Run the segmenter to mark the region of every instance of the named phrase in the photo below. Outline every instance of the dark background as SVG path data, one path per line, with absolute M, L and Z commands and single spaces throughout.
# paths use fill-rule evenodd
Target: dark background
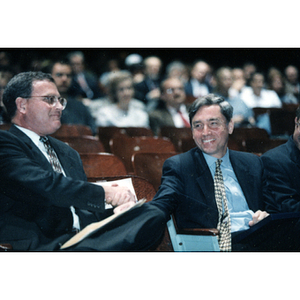
M 2 50 L 9 52 L 13 63 L 19 64 L 23 70 L 30 70 L 32 60 L 58 59 L 73 51 L 80 50 L 85 54 L 86 64 L 87 68 L 93 71 L 98 75 L 102 74 L 106 69 L 106 62 L 110 59 L 117 59 L 120 64 L 120 68 L 124 67 L 123 63 L 126 56 L 132 53 L 138 53 L 144 58 L 150 55 L 155 55 L 160 57 L 164 63 L 164 67 L 170 62 L 174 60 L 180 60 L 188 65 L 192 64 L 195 60 L 200 59 L 206 60 L 215 70 L 222 66 L 239 67 L 248 62 L 254 63 L 260 71 L 266 72 L 271 67 L 275 67 L 283 71 L 286 66 L 290 64 L 300 67 L 300 48 L 12 48 L 3 48 Z

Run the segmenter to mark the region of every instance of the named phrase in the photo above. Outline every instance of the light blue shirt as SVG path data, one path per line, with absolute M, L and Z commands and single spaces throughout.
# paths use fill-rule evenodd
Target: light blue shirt
M 226 153 L 222 158 L 221 169 L 223 176 L 229 212 L 231 221 L 231 232 L 234 232 L 249 229 L 249 221 L 251 221 L 254 213 L 253 211 L 249 209 L 248 205 L 242 190 L 232 167 L 231 163 L 229 159 L 229 154 L 228 149 Z M 203 153 L 206 161 L 209 167 L 211 173 L 214 179 L 217 158 L 211 156 Z

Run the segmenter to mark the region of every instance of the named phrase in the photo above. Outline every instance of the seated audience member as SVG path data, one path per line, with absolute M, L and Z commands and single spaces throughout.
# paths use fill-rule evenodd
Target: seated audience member
M 204 61 L 200 60 L 195 62 L 192 67 L 189 81 L 186 83 L 185 88 L 186 95 L 189 97 L 195 97 L 195 98 L 209 94 L 212 90 L 212 88 L 207 79 L 207 76 L 210 70 L 210 66 Z
M 129 55 L 125 58 L 125 59 L 124 63 L 126 67 L 127 70 L 131 73 L 133 77 L 133 81 L 135 85 L 143 81 L 145 77 L 143 69 L 143 59 L 141 55 L 134 53 Z
M 244 101 L 247 106 L 251 108 L 259 107 L 263 108 L 282 107 L 282 104 L 278 96 L 275 91 L 265 89 L 265 78 L 263 74 L 258 72 L 252 74 L 249 80 L 250 87 L 245 87 L 240 94 L 240 98 Z M 272 133 L 271 130 L 269 115 L 266 113 L 260 115 L 256 117 L 256 126 L 264 129 L 270 134 Z
M 134 85 L 135 91 L 135 98 L 142 101 L 146 104 L 148 112 L 155 108 L 160 97 L 160 91 L 159 87 L 162 80 L 161 75 L 162 66 L 162 62 L 160 58 L 155 56 L 151 56 L 144 59 L 143 63 L 144 67 L 144 80 Z
M 257 67 L 254 63 L 250 62 L 246 62 L 243 66 L 243 70 L 245 81 L 246 79 L 246 86 L 250 86 L 250 79 L 255 72 L 257 72 Z
M 232 85 L 229 90 L 229 95 L 232 97 L 239 96 L 240 93 L 245 86 L 246 85 L 246 81 L 244 76 L 244 72 L 242 68 L 233 68 L 232 71 L 232 76 L 233 80 Z
M 76 232 L 92 222 L 98 221 L 111 214 L 121 211 L 135 202 L 134 196 L 127 188 L 116 185 L 102 186 L 88 182 L 78 153 L 66 144 L 49 136 L 57 130 L 61 124 L 60 120 L 61 114 L 66 105 L 66 100 L 60 96 L 53 79 L 50 74 L 38 72 L 25 72 L 17 75 L 8 83 L 3 95 L 3 101 L 13 124 L 8 131 L 0 131 L 0 210 L 1 214 L 0 223 L 0 242 L 5 243 L 10 243 L 14 250 L 20 251 L 31 250 L 59 250 L 61 245 L 74 236 Z M 76 251 L 83 250 L 106 251 L 129 250 L 141 250 L 148 249 L 164 231 L 164 224 L 159 210 L 145 204 L 121 216 L 108 226 L 68 249 Z M 109 205 L 115 209 L 108 208 Z
M 290 93 L 294 95 L 297 99 L 299 103 L 300 101 L 300 88 L 299 75 L 298 68 L 292 65 L 290 65 L 286 67 L 285 71 L 286 87 L 285 85 L 286 91 L 286 93 Z
M 68 102 L 67 108 L 63 110 L 61 118 L 61 124 L 78 124 L 85 125 L 91 128 L 94 135 L 98 132 L 94 120 L 87 107 L 79 100 L 69 94 L 71 85 L 72 77 L 72 70 L 70 64 L 66 61 L 58 61 L 52 64 L 51 73 L 61 97 L 66 98 Z
M 10 120 L 5 108 L 3 104 L 2 97 L 3 99 L 3 92 L 6 86 L 8 81 L 9 81 L 3 72 L 0 71 L 0 124 L 5 123 L 10 123 Z
M 175 78 L 168 78 L 163 81 L 161 85 L 161 103 L 159 107 L 153 111 L 149 112 L 150 126 L 155 135 L 159 135 L 159 129 L 164 126 L 172 126 L 180 128 L 185 127 L 190 127 L 188 113 L 186 105 L 184 103 L 186 98 L 185 95 L 184 86 L 183 82 L 179 79 L 174 77 Z
M 189 115 L 192 128 L 193 137 L 197 146 L 189 151 L 172 157 L 166 160 L 163 167 L 162 183 L 156 195 L 150 204 L 160 208 L 165 214 L 166 221 L 170 218 L 170 214 L 174 214 L 178 228 L 218 228 L 220 232 L 219 243 L 221 251 L 235 250 L 240 251 L 299 249 L 300 243 L 299 239 L 289 240 L 290 234 L 285 227 L 279 227 L 271 238 L 269 232 L 265 230 L 262 240 L 253 238 L 246 243 L 242 242 L 235 242 L 240 234 L 268 216 L 264 206 L 263 190 L 265 183 L 263 179 L 263 166 L 259 157 L 251 153 L 234 151 L 227 148 L 229 134 L 233 133 L 234 125 L 232 118 L 232 106 L 221 97 L 211 94 L 196 100 L 191 106 Z
M 266 172 L 266 178 L 268 183 L 266 208 L 270 212 L 300 212 L 300 187 L 299 183 L 300 173 L 300 167 L 299 163 L 300 159 L 300 110 L 299 106 L 296 112 L 294 133 L 290 136 L 288 141 L 284 144 L 270 150 L 263 154 L 261 158 Z
M 172 77 L 179 78 L 185 85 L 189 79 L 189 73 L 188 69 L 186 65 L 180 61 L 173 61 L 167 65 L 166 68 L 166 77 L 169 78 L 174 78 Z
M 284 77 L 283 76 L 279 70 L 275 68 L 271 68 L 268 73 L 268 89 L 275 91 L 278 96 L 283 104 L 297 104 L 298 102 L 297 98 L 290 92 L 286 92 L 285 83 Z
M 71 52 L 68 56 L 72 68 L 73 74 L 70 94 L 73 96 L 78 96 L 82 98 L 96 99 L 102 96 L 98 83 L 97 77 L 91 72 L 86 70 L 85 65 L 85 59 L 84 54 L 80 51 L 74 51 L 76 52 Z
M 239 97 L 238 95 L 232 97 L 229 92 L 232 86 L 233 82 L 232 70 L 228 67 L 222 67 L 216 71 L 216 86 L 214 92 L 216 94 L 223 97 L 224 99 L 232 105 L 233 109 L 233 119 L 235 127 L 239 127 L 251 125 L 255 125 L 255 121 L 252 109 L 247 106 Z
M 133 84 L 132 75 L 127 71 L 121 71 L 112 77 L 109 83 L 108 88 L 110 97 L 113 103 L 101 107 L 97 110 L 97 114 L 94 115 L 96 124 L 98 126 L 135 127 L 149 127 L 149 117 L 145 107 L 144 103 L 138 100 L 133 98 L 134 94 L 134 88 Z

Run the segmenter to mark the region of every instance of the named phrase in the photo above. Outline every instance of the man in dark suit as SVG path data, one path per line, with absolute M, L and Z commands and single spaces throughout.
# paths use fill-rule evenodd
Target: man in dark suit
M 68 103 L 67 107 L 63 111 L 61 119 L 61 124 L 81 124 L 90 127 L 94 135 L 98 134 L 97 133 L 97 129 L 94 118 L 93 118 L 88 109 L 79 99 L 75 97 L 70 95 L 70 91 L 72 79 L 72 69 L 70 64 L 66 61 L 55 61 L 51 67 L 51 71 L 50 72 L 54 80 L 58 90 L 61 96 L 67 99 Z
M 80 51 L 74 51 L 76 52 L 71 52 L 68 56 L 73 72 L 72 85 L 71 83 L 70 95 L 77 97 L 87 98 L 92 100 L 97 99 L 103 96 L 100 89 L 97 77 L 91 72 L 86 70 L 85 65 L 84 54 Z
M 188 114 L 188 110 L 184 102 L 186 99 L 183 82 L 177 78 L 167 78 L 162 82 L 161 87 L 161 98 L 160 105 L 154 110 L 149 113 L 150 126 L 155 135 L 159 135 L 159 128 L 166 126 L 173 126 L 179 128 L 186 127 L 190 127 Z
M 266 207 L 270 212 L 300 212 L 300 185 L 299 183 L 300 173 L 300 109 L 298 106 L 296 113 L 295 121 L 295 127 L 293 135 L 289 137 L 288 141 L 284 144 L 270 150 L 262 155 L 261 159 L 262 159 L 266 174 L 268 185 L 266 196 L 267 196 Z
M 193 64 L 191 72 L 191 77 L 188 81 L 185 86 L 185 91 L 188 98 L 192 97 L 197 98 L 201 96 L 204 96 L 208 94 L 212 91 L 212 88 L 207 78 L 210 70 L 210 66 L 204 61 L 202 60 L 198 60 Z
M 78 153 L 64 143 L 48 136 L 56 131 L 61 125 L 60 119 L 62 112 L 66 105 L 66 100 L 61 98 L 54 81 L 50 74 L 38 72 L 25 72 L 17 75 L 9 82 L 4 92 L 3 101 L 13 125 L 9 131 L 0 131 L 0 242 L 5 243 L 10 243 L 14 250 L 58 250 L 62 244 L 72 237 L 76 232 L 92 222 L 99 221 L 114 212 L 108 206 L 113 207 L 115 213 L 131 206 L 135 201 L 133 194 L 126 187 L 114 186 L 100 186 L 88 182 Z M 136 209 L 120 217 L 114 222 L 68 250 L 115 250 L 142 250 L 147 249 L 158 239 L 160 227 L 163 233 L 163 225 L 158 210 L 153 210 L 146 205 Z M 48 156 L 47 147 L 42 142 L 41 137 L 47 137 L 58 158 L 58 162 L 53 151 Z M 51 162 L 55 163 L 56 171 L 52 168 Z M 154 235 L 152 231 L 158 230 Z
M 253 154 L 228 150 L 227 146 L 229 134 L 233 133 L 234 125 L 232 118 L 233 109 L 230 104 L 221 97 L 210 94 L 195 100 L 190 109 L 190 120 L 194 141 L 198 147 L 187 152 L 170 158 L 164 163 L 161 187 L 151 203 L 164 211 L 167 220 L 173 212 L 178 228 L 219 228 L 223 222 L 230 224 L 232 250 L 241 251 L 294 249 L 295 245 L 285 244 L 282 248 L 278 249 L 278 240 L 289 235 L 284 228 L 273 236 L 266 232 L 266 238 L 262 240 L 247 240 L 240 242 L 235 242 L 241 232 L 247 230 L 269 215 L 264 209 L 263 190 L 264 186 L 263 167 L 260 158 Z M 214 182 L 217 159 L 222 159 L 221 168 L 225 185 L 226 199 L 223 199 L 223 210 L 219 213 L 216 201 L 217 197 Z M 227 204 L 229 212 L 225 218 Z

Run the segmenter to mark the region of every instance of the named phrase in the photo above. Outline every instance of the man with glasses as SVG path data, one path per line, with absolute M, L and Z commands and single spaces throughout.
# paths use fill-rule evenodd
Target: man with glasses
M 166 160 L 163 168 L 162 183 L 158 192 L 151 202 L 165 212 L 166 220 L 173 212 L 178 228 L 218 228 L 220 232 L 219 239 L 220 244 L 222 228 L 226 226 L 228 247 L 219 248 L 223 251 L 245 251 L 284 250 L 299 249 L 300 244 L 294 245 L 287 243 L 280 244 L 282 240 L 289 235 L 285 227 L 276 230 L 274 235 L 268 231 L 264 232 L 263 238 L 253 235 L 249 238 L 239 241 L 239 234 L 248 230 L 269 215 L 264 209 L 264 203 L 263 190 L 265 182 L 263 176 L 263 166 L 259 157 L 250 153 L 228 150 L 228 139 L 234 128 L 234 124 L 232 119 L 233 107 L 221 97 L 212 94 L 196 99 L 190 108 L 189 115 L 193 137 L 197 147 L 187 152 L 172 157 Z
M 185 103 L 186 97 L 184 89 L 184 84 L 180 79 L 176 78 L 167 78 L 162 82 L 161 87 L 161 95 L 159 104 L 157 108 L 149 113 L 150 125 L 153 132 L 157 135 L 159 134 L 159 128 L 166 126 L 173 126 L 179 128 L 190 127 L 188 115 L 188 111 L 187 107 Z
M 296 111 L 295 123 L 295 127 L 293 135 L 291 135 L 286 143 L 264 153 L 261 158 L 265 169 L 268 183 L 266 207 L 268 211 L 276 213 L 277 212 L 300 212 L 300 186 L 299 182 L 300 174 L 300 108 L 298 107 Z
M 25 72 L 17 75 L 8 83 L 3 95 L 3 102 L 11 119 L 12 125 L 9 131 L 0 131 L 0 243 L 10 243 L 14 250 L 22 251 L 27 250 L 59 250 L 61 245 L 90 223 L 98 221 L 113 213 L 109 206 L 113 207 L 115 213 L 130 206 L 135 203 L 134 195 L 127 188 L 116 185 L 102 187 L 88 182 L 78 153 L 66 144 L 49 136 L 57 130 L 61 124 L 60 118 L 67 104 L 67 100 L 61 97 L 51 75 L 39 72 Z M 68 250 L 92 250 L 96 251 L 141 250 L 148 249 L 157 239 L 157 235 L 151 234 L 153 229 L 162 233 L 164 229 L 159 210 L 149 207 L 146 204 L 120 217 L 116 221 Z

